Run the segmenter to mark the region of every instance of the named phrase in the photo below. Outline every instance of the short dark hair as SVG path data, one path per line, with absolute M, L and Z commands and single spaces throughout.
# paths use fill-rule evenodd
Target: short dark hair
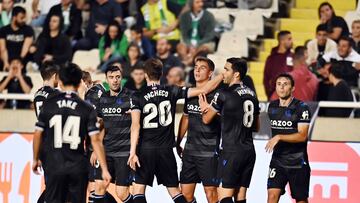
M 283 73 L 279 74 L 276 78 L 275 82 L 280 78 L 285 78 L 289 80 L 292 87 L 294 87 L 295 83 L 295 82 L 292 76 L 288 73 Z
M 12 17 L 16 17 L 19 13 L 26 14 L 26 11 L 23 7 L 19 6 L 15 6 L 12 11 Z
M 353 42 L 353 41 L 350 37 L 346 36 L 341 36 L 338 41 L 338 45 L 340 42 L 341 41 L 347 41 L 349 44 L 349 46 L 352 46 Z
M 240 74 L 240 80 L 244 80 L 243 79 L 246 75 L 248 67 L 247 68 L 247 63 L 244 59 L 233 57 L 227 59 L 227 62 L 232 64 L 232 70 L 235 72 L 239 72 Z
M 87 71 L 82 71 L 82 79 L 83 81 L 91 84 L 92 82 L 91 74 Z
M 327 32 L 327 25 L 325 24 L 319 24 L 316 28 L 316 33 L 322 31 Z
M 9 60 L 11 64 L 12 61 L 16 61 L 14 60 L 21 62 L 21 64 L 25 65 L 24 64 L 23 59 L 19 56 L 13 56 L 15 57 L 11 57 Z
M 305 51 L 308 49 L 304 46 L 297 46 L 295 49 L 293 57 L 295 59 L 300 59 L 305 56 Z
M 155 58 L 148 58 L 150 59 L 146 60 L 144 67 L 145 68 L 145 72 L 150 80 L 152 80 L 156 81 L 160 80 L 161 76 L 162 76 L 163 64 L 159 59 Z
M 321 16 L 321 8 L 325 6 L 327 6 L 332 10 L 333 14 L 334 17 L 336 15 L 332 5 L 328 2 L 324 2 L 320 4 L 318 8 L 318 16 L 320 20 Z
M 59 72 L 59 78 L 62 82 L 64 86 L 71 86 L 78 87 L 81 82 L 82 76 L 82 71 L 79 66 L 73 63 L 70 63 L 60 69 Z
M 291 34 L 291 32 L 287 30 L 284 30 L 280 31 L 277 35 L 277 40 L 279 41 L 285 36 Z
M 41 66 L 40 71 L 41 76 L 44 81 L 47 80 L 51 79 L 51 78 L 54 74 L 58 74 L 60 67 L 52 62 L 53 61 L 48 61 L 44 62 Z
M 144 66 L 143 62 L 140 62 L 131 67 L 130 73 L 131 72 L 132 72 L 136 70 L 141 70 L 146 71 L 144 70 Z
M 329 70 L 330 74 L 334 75 L 335 77 L 339 79 L 343 77 L 342 70 L 344 68 L 342 64 L 338 62 L 334 62 L 330 64 L 332 65 L 331 66 Z
M 133 25 L 132 27 L 131 25 L 130 31 L 133 31 L 139 34 L 143 34 L 143 28 L 141 26 L 137 25 Z
M 111 65 L 107 66 L 107 67 L 105 71 L 105 73 L 106 77 L 109 72 L 113 72 L 120 71 L 121 75 L 122 73 L 122 72 L 120 68 L 121 67 L 119 67 L 115 65 Z
M 210 59 L 206 57 L 200 56 L 199 56 L 195 58 L 195 63 L 199 61 L 201 61 L 206 62 L 208 66 L 211 71 L 214 71 L 215 67 L 215 66 L 214 62 Z

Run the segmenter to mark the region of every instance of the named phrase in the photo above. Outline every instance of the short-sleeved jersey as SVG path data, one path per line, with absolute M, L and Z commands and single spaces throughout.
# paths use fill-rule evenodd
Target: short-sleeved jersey
M 71 171 L 75 172 L 87 172 L 87 160 L 84 151 L 84 142 L 88 135 L 92 136 L 99 132 L 96 114 L 96 112 L 93 107 L 78 97 L 77 93 L 71 92 L 61 92 L 61 93 L 47 99 L 43 106 L 36 124 L 36 129 L 43 131 L 42 151 L 44 152 L 44 169 L 49 173 L 58 173 Z
M 130 103 L 130 98 L 133 92 L 123 87 L 117 96 L 110 96 L 110 92 L 108 91 L 102 94 L 100 98 L 97 110 L 98 116 L 103 119 L 105 131 L 105 136 L 103 141 L 105 150 L 107 156 L 116 157 L 121 157 L 128 156 L 130 151 L 130 130 L 131 124 Z
M 58 94 L 61 92 L 56 89 L 49 86 L 42 86 L 35 94 L 34 100 L 35 112 L 37 117 L 39 116 L 40 110 L 47 98 L 52 97 L 52 95 Z
M 202 120 L 202 115 L 200 107 L 198 100 L 198 97 L 194 97 L 190 98 L 186 98 L 184 106 L 184 114 L 188 116 L 188 123 L 187 140 L 185 146 L 184 153 L 192 156 L 209 157 L 213 157 L 216 152 L 217 154 L 220 139 L 221 131 L 221 122 L 219 117 L 217 117 L 209 124 L 204 124 Z M 212 101 L 210 100 L 214 97 L 215 91 L 214 91 L 206 95 L 208 103 Z
M 297 133 L 298 131 L 298 125 L 301 124 L 309 125 L 311 118 L 311 113 L 307 104 L 299 100 L 294 98 L 288 106 L 284 107 L 279 105 L 279 100 L 271 101 L 268 108 L 268 113 L 270 121 L 272 132 L 273 137 L 279 134 L 283 135 Z M 272 161 L 285 167 L 301 167 L 304 163 L 308 163 L 307 148 L 307 142 L 297 143 L 289 143 L 280 141 L 275 147 L 273 152 Z
M 175 143 L 174 124 L 176 108 L 176 103 L 178 99 L 187 97 L 188 88 L 184 87 L 171 86 L 163 85 L 154 85 L 146 87 L 145 91 L 135 93 L 134 97 L 132 97 L 132 110 L 141 112 L 141 119 L 140 121 L 141 127 L 140 131 L 139 148 L 173 148 Z
M 100 84 L 96 84 L 89 89 L 88 90 L 85 95 L 85 101 L 89 103 L 96 109 L 98 106 L 98 105 L 100 98 L 105 91 L 106 91 L 104 87 Z
M 255 128 L 256 124 L 256 120 L 259 114 L 259 103 L 257 99 L 256 94 L 249 88 L 242 84 L 236 84 L 216 92 L 213 99 L 211 103 L 212 108 L 221 114 L 221 147 L 224 151 L 231 152 L 245 151 L 254 149 L 252 134 Z

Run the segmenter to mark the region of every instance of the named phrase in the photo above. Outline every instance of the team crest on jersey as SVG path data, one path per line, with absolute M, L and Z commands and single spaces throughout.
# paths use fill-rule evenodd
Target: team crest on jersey
M 98 98 L 100 98 L 101 97 L 103 92 L 100 90 L 98 90 Z
M 123 103 L 122 99 L 118 98 L 116 101 L 117 104 L 121 105 Z
M 309 112 L 308 111 L 304 111 L 302 114 L 302 120 L 308 120 L 309 118 Z

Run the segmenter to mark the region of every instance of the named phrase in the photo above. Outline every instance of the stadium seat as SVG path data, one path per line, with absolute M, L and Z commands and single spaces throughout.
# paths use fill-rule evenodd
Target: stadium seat
M 337 9 L 342 10 L 355 10 L 356 6 L 356 0 L 330 0 L 326 1 L 328 2 L 337 10 Z M 326 2 L 323 0 L 297 0 L 296 3 L 296 8 L 297 8 L 318 9 L 319 5 L 324 2 Z
M 292 8 L 290 12 L 290 17 L 294 19 L 319 19 L 318 12 L 318 10 L 316 9 L 308 9 L 296 8 Z M 346 11 L 344 10 L 335 10 L 336 15 L 344 17 L 346 15 Z
M 258 72 L 263 74 L 265 66 L 265 63 L 261 62 L 250 62 L 248 63 L 249 69 L 249 73 L 258 73 Z
M 75 52 L 73 58 L 72 62 L 75 63 L 80 66 L 80 68 L 87 71 L 94 72 L 96 71 L 99 64 L 100 64 L 99 51 L 98 49 L 93 49 L 89 51 L 80 51 L 80 50 Z
M 292 32 L 314 32 L 314 31 L 319 23 L 319 20 L 317 19 L 280 19 L 280 30 L 289 30 Z
M 357 11 L 351 11 L 347 12 L 344 18 L 348 26 L 350 33 L 352 32 L 352 22 L 355 20 L 359 20 L 360 18 L 360 13 Z
M 248 57 L 248 41 L 246 37 L 246 33 L 242 32 L 230 31 L 232 32 L 227 32 L 223 33 L 218 46 L 217 54 L 228 56 L 247 57 Z

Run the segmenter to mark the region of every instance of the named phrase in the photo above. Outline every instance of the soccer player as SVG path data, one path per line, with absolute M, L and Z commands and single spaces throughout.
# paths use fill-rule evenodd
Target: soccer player
M 217 203 L 217 183 L 216 178 L 218 146 L 220 138 L 220 129 L 221 131 L 220 119 L 214 119 L 214 121 L 207 125 L 202 122 L 202 116 L 197 96 L 192 98 L 185 98 L 184 111 L 179 126 L 179 131 L 176 144 L 178 153 L 181 158 L 182 155 L 182 169 L 180 175 L 181 190 L 185 198 L 189 202 L 196 202 L 194 195 L 196 184 L 202 182 L 208 202 L 213 203 Z M 210 79 L 213 73 L 215 66 L 213 62 L 209 59 L 204 57 L 198 57 L 195 61 L 194 75 L 196 83 L 196 87 L 203 87 Z M 187 139 L 184 151 L 180 146 L 180 144 L 187 130 Z M 207 95 L 207 100 L 211 101 L 215 93 L 214 91 Z
M 129 203 L 133 201 L 129 191 L 129 186 L 132 180 L 131 172 L 130 168 L 127 164 L 130 152 L 130 129 L 131 125 L 130 104 L 130 98 L 132 95 L 132 91 L 121 87 L 122 72 L 118 66 L 108 66 L 105 71 L 106 79 L 110 87 L 109 91 L 103 93 L 99 101 L 97 109 L 98 115 L 103 121 L 104 125 L 105 135 L 103 139 L 106 153 L 106 159 L 110 173 L 116 185 L 116 194 L 123 203 Z M 101 174 L 101 168 L 94 163 L 96 167 L 95 174 L 95 194 L 94 203 L 100 203 L 105 202 L 105 197 L 104 195 L 108 186 L 102 179 Z M 90 158 L 94 162 L 95 158 Z
M 147 87 L 144 91 L 136 93 L 132 100 L 131 116 L 132 120 L 131 129 L 131 142 L 130 155 L 128 163 L 132 169 L 136 170 L 135 174 L 133 187 L 134 195 L 134 203 L 146 203 L 145 194 L 146 185 L 152 186 L 154 175 L 156 175 L 158 184 L 162 184 L 167 187 L 169 194 L 175 203 L 186 203 L 184 196 L 180 193 L 178 178 L 176 160 L 173 151 L 175 144 L 174 123 L 176 107 L 176 101 L 181 98 L 197 96 L 202 93 L 209 93 L 222 81 L 222 75 L 217 76 L 214 80 L 210 81 L 202 88 L 190 88 L 164 85 L 160 85 L 160 78 L 162 74 L 163 65 L 161 61 L 154 58 L 146 60 L 145 68 Z
M 234 202 L 232 198 L 235 197 L 235 203 L 246 203 L 246 191 L 249 186 L 255 162 L 255 152 L 252 134 L 258 127 L 259 103 L 255 93 L 241 82 L 247 72 L 247 66 L 246 61 L 239 58 L 228 58 L 224 68 L 224 84 L 230 84 L 228 88 L 220 90 L 216 92 L 210 106 L 207 102 L 205 95 L 199 96 L 199 103 L 203 113 L 202 116 L 204 124 L 209 124 L 216 116 L 219 112 L 221 115 L 221 142 L 220 146 L 221 150 L 218 162 L 217 177 L 219 182 L 218 193 L 218 198 L 221 203 L 230 203 Z
M 47 99 L 43 106 L 39 116 L 33 141 L 33 162 L 32 169 L 35 174 L 39 174 L 39 171 L 43 166 L 47 176 L 45 198 L 45 202 L 65 202 L 67 196 L 69 193 L 71 202 L 86 203 L 87 169 L 87 159 L 84 155 L 84 142 L 87 136 L 90 136 L 93 148 L 98 158 L 103 171 L 102 176 L 105 181 L 109 182 L 111 178 L 107 168 L 103 146 L 99 137 L 95 110 L 88 104 L 79 98 L 76 92 L 81 80 L 82 72 L 78 66 L 74 64 L 70 64 L 59 70 L 59 85 L 64 92 L 53 96 Z M 39 159 L 39 155 L 40 147 L 45 155 L 42 164 Z
M 55 89 L 58 85 L 58 76 L 59 66 L 50 62 L 45 62 L 42 66 L 40 73 L 43 80 L 43 87 L 40 88 L 35 94 L 34 100 L 35 110 L 36 115 L 38 118 L 40 111 L 41 107 L 46 99 L 50 96 L 60 92 L 56 89 Z
M 268 203 L 277 203 L 282 193 L 284 195 L 286 183 L 289 183 L 292 197 L 296 200 L 297 203 L 307 203 L 309 192 L 310 169 L 307 152 L 307 140 L 309 125 L 311 119 L 309 107 L 303 102 L 297 99 L 292 96 L 294 89 L 294 79 L 288 74 L 280 74 L 276 79 L 276 92 L 279 98 L 280 99 L 270 102 L 268 110 L 272 132 L 272 137 L 268 142 L 266 146 L 266 151 L 273 152 L 268 175 Z

